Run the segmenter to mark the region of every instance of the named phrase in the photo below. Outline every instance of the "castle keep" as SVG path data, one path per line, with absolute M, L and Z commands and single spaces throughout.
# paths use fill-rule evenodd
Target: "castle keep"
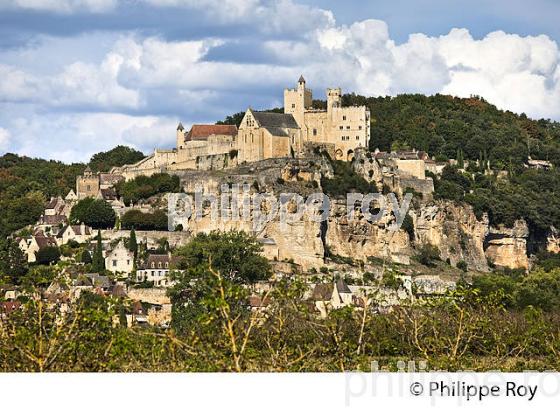
M 315 109 L 312 104 L 313 100 L 312 91 L 306 87 L 305 79 L 301 75 L 295 89 L 284 89 L 284 113 L 261 112 L 248 108 L 238 130 L 235 125 L 216 125 L 194 124 L 188 132 L 180 122 L 176 131 L 176 148 L 169 150 L 158 149 L 151 155 L 137 163 L 113 169 L 112 173 L 121 175 L 128 180 L 137 176 L 177 170 L 197 169 L 201 170 L 222 169 L 242 163 L 272 158 L 295 158 L 303 156 L 306 149 L 319 145 L 333 154 L 335 159 L 347 161 L 353 159 L 355 148 L 368 147 L 370 136 L 370 112 L 365 106 L 342 107 L 342 93 L 340 88 L 327 89 L 327 109 Z

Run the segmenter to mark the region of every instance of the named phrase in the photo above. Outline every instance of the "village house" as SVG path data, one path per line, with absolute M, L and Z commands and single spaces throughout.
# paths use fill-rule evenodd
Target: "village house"
M 66 225 L 58 234 L 56 238 L 59 245 L 66 244 L 70 241 L 74 241 L 79 243 L 83 243 L 90 239 L 93 234 L 91 228 L 83 223 L 79 225 Z
M 150 254 L 137 271 L 136 274 L 136 278 L 137 282 L 152 282 L 157 287 L 166 287 L 171 285 L 171 281 L 169 275 L 170 271 L 176 267 L 177 259 L 169 254 Z
M 133 253 L 124 245 L 123 241 L 119 241 L 117 245 L 112 249 L 108 251 L 105 257 L 105 268 L 110 271 L 114 273 L 123 274 L 128 274 L 132 272 L 134 268 L 134 257 Z
M 36 254 L 39 250 L 49 246 L 57 247 L 57 243 L 54 237 L 46 236 L 42 233 L 39 233 L 28 238 L 21 238 L 18 243 L 19 247 L 25 255 L 29 263 L 36 262 Z
M 315 285 L 309 299 L 314 302 L 316 308 L 320 313 L 322 317 L 326 317 L 329 311 L 333 309 L 338 309 L 343 307 L 352 305 L 353 301 L 353 296 L 352 292 L 346 283 L 341 278 L 334 283 L 319 283 Z

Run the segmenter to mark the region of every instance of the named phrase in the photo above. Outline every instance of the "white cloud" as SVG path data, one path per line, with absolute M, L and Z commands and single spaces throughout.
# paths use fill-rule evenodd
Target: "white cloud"
M 9 147 L 11 138 L 11 135 L 9 131 L 5 129 L 0 127 L 0 151 L 4 151 Z
M 119 144 L 131 146 L 144 152 L 150 152 L 156 147 L 172 147 L 175 140 L 172 130 L 176 127 L 177 118 L 150 116 L 136 116 L 114 113 L 84 113 L 39 115 L 31 113 L 27 113 L 23 116 L 10 119 L 9 124 L 12 132 L 4 134 L 0 128 L 0 150 L 7 150 L 1 144 L 3 134 L 12 139 L 12 146 L 10 150 L 26 156 L 61 160 L 66 162 L 87 161 L 94 153 L 109 149 Z
M 118 0 L 0 0 L 0 8 L 17 8 L 40 11 L 46 11 L 66 14 L 81 11 L 96 13 L 106 12 L 112 10 L 116 7 Z
M 548 117 L 560 120 L 560 56 L 558 45 L 547 36 L 521 36 L 497 31 L 475 40 L 466 29 L 453 29 L 446 35 L 431 37 L 420 33 L 411 35 L 406 42 L 398 44 L 390 38 L 388 24 L 379 20 L 365 20 L 349 25 L 336 25 L 331 13 L 320 9 L 296 4 L 291 0 L 264 1 L 260 0 L 201 0 L 149 0 L 159 7 L 186 7 L 204 9 L 210 16 L 213 12 L 222 24 L 257 21 L 267 22 L 255 28 L 256 36 L 268 32 L 256 51 L 266 55 L 261 63 L 249 63 L 235 57 L 228 61 L 211 61 L 212 50 L 243 45 L 244 38 L 203 38 L 195 40 L 169 41 L 159 37 L 142 38 L 138 33 L 92 40 L 97 34 L 71 41 L 53 38 L 17 50 L 0 51 L 0 131 L 0 149 L 14 149 L 22 154 L 45 156 L 68 160 L 87 159 L 91 153 L 108 149 L 120 143 L 131 144 L 147 152 L 157 146 L 172 146 L 176 121 L 213 121 L 250 106 L 258 109 L 281 105 L 283 87 L 291 87 L 302 72 L 315 92 L 315 98 L 324 98 L 323 87 L 342 86 L 345 91 L 368 95 L 393 95 L 404 92 L 445 93 L 461 96 L 480 95 L 499 107 L 535 117 Z M 69 46 L 71 57 L 57 58 L 43 70 L 34 57 L 64 52 Z M 76 52 L 81 43 L 86 50 L 95 48 L 88 59 Z M 292 31 L 300 35 L 291 37 L 274 35 Z

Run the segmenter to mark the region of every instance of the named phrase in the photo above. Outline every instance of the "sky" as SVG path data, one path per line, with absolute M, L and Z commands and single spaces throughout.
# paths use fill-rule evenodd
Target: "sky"
M 174 147 L 176 126 L 180 120 L 187 128 L 194 123 L 212 123 L 246 108 L 263 109 L 281 106 L 284 87 L 293 87 L 302 73 L 316 98 L 324 98 L 325 87 L 341 86 L 344 91 L 370 96 L 396 95 L 401 93 L 446 94 L 461 96 L 480 95 L 498 107 L 534 117 L 560 120 L 560 24 L 560 0 L 383 0 L 0 0 L 0 154 L 8 152 L 69 162 L 87 161 L 92 154 L 124 143 L 149 154 L 153 149 Z

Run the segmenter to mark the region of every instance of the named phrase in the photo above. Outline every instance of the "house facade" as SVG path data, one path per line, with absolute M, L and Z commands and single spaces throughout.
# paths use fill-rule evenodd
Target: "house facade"
M 124 245 L 123 241 L 119 241 L 117 245 L 112 249 L 107 252 L 105 258 L 105 268 L 113 273 L 128 274 L 132 272 L 134 268 L 134 254 Z

